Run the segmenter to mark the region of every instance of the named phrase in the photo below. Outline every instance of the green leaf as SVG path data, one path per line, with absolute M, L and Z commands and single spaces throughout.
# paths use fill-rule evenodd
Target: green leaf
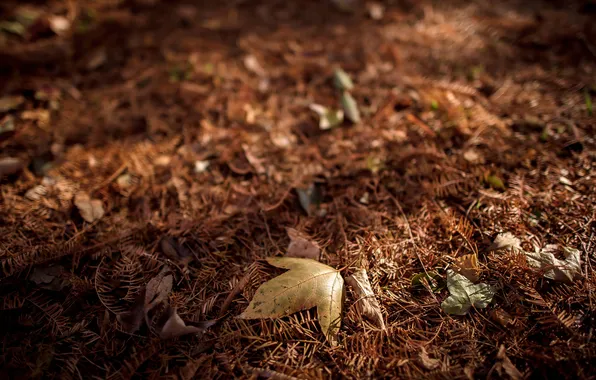
M 434 293 L 438 293 L 445 287 L 445 283 L 439 274 L 435 272 L 431 272 L 425 273 L 424 271 L 413 276 L 411 280 L 411 286 L 414 288 L 423 287 L 423 280 L 429 283 L 430 288 Z
M 350 90 L 354 88 L 354 84 L 350 77 L 343 69 L 339 68 L 337 68 L 334 73 L 334 77 L 333 79 L 335 87 L 342 91 Z
M 473 305 L 475 308 L 486 308 L 490 303 L 496 291 L 489 285 L 484 283 L 474 284 L 464 276 L 455 272 L 452 270 L 448 270 L 447 275 L 447 284 L 450 294 L 448 298 L 444 300 L 441 306 L 446 313 L 457 315 L 465 315 Z
M 18 22 L 4 21 L 0 23 L 0 30 L 20 36 L 24 35 L 26 31 L 26 28 L 20 23 Z
M 494 175 L 489 175 L 486 177 L 486 181 L 493 189 L 502 190 L 506 190 L 506 188 L 503 182 L 498 176 Z
M 585 98 L 586 110 L 588 111 L 588 115 L 591 116 L 592 116 L 593 112 L 593 105 L 590 93 L 587 89 L 585 92 Z
M 361 119 L 358 107 L 356 102 L 354 98 L 349 93 L 344 91 L 342 94 L 341 99 L 342 106 L 344 110 L 345 114 L 348 119 L 354 123 L 360 123 Z
M 267 262 L 271 265 L 290 270 L 261 285 L 247 308 L 238 318 L 247 319 L 279 318 L 299 311 L 316 307 L 318 319 L 323 333 L 330 342 L 334 343 L 341 323 L 341 317 L 344 280 L 337 270 L 312 259 L 280 257 L 278 258 L 268 258 Z

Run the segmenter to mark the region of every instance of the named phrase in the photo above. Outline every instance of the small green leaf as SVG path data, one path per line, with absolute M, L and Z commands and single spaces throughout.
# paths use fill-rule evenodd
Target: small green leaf
M 424 271 L 413 276 L 411 280 L 411 287 L 416 288 L 424 287 L 423 281 L 425 281 L 429 284 L 430 288 L 434 293 L 438 293 L 445 287 L 445 283 L 439 274 L 435 272 L 431 272 L 425 273 Z
M 334 73 L 334 83 L 335 87 L 342 91 L 350 90 L 354 88 L 354 84 L 351 79 L 349 75 L 342 69 L 341 68 L 337 68 Z
M 447 284 L 450 294 L 450 296 L 442 302 L 441 306 L 446 313 L 457 315 L 464 315 L 468 313 L 469 309 L 473 306 L 477 308 L 486 308 L 490 303 L 496 291 L 489 285 L 484 283 L 474 284 L 464 276 L 455 272 L 452 270 L 448 270 L 447 275 Z
M 498 176 L 494 175 L 488 175 L 486 178 L 486 182 L 494 189 L 502 190 L 506 190 L 506 188 L 503 182 Z
M 18 22 L 4 21 L 0 23 L 0 30 L 13 34 L 20 36 L 22 36 L 25 34 L 26 30 L 25 26 Z
M 588 111 L 588 115 L 591 116 L 593 115 L 593 105 L 590 93 L 587 89 L 585 92 L 585 98 L 586 110 Z
M 341 99 L 342 106 L 345 112 L 346 117 L 355 124 L 361 121 L 360 113 L 356 102 L 354 98 L 349 93 L 344 91 L 342 94 Z
M 431 109 L 436 111 L 437 109 L 438 111 L 439 106 L 438 102 L 436 100 L 432 100 L 431 103 Z

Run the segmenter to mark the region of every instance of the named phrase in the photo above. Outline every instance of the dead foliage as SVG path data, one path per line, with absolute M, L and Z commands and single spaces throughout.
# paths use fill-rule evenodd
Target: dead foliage
M 595 27 L 588 3 L 573 0 L 562 7 L 546 2 L 424 1 L 233 1 L 4 1 L 0 2 L 0 264 L 1 374 L 8 378 L 299 378 L 590 378 L 596 355 L 593 329 L 596 319 L 594 156 Z M 262 284 L 284 274 L 261 259 L 291 253 L 315 258 L 348 278 L 357 268 L 367 274 L 367 285 L 347 291 L 335 348 L 325 337 L 314 308 L 273 319 L 238 319 Z M 446 314 L 441 306 L 452 294 L 444 285 L 448 271 L 495 292 L 486 308 L 469 306 L 464 316 Z M 362 323 L 367 313 L 373 323 Z

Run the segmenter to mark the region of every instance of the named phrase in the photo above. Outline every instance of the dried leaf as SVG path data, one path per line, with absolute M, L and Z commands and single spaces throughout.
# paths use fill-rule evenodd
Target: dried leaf
M 335 87 L 341 91 L 343 91 L 350 90 L 354 88 L 354 84 L 351 79 L 349 75 L 342 69 L 338 68 L 334 71 L 334 75 L 333 79 Z
M 62 273 L 64 269 L 62 266 L 50 266 L 48 267 L 35 267 L 28 279 L 39 285 L 43 284 L 47 284 L 51 283 L 54 279 Z
M 511 249 L 515 251 L 522 251 L 521 245 L 521 241 L 510 232 L 500 233 L 494 240 L 493 243 L 489 248 L 489 251 L 494 251 L 507 250 Z
M 6 96 L 1 98 L 0 99 L 0 112 L 6 112 L 11 111 L 17 109 L 24 103 L 25 99 L 23 96 Z
M 342 301 L 343 291 L 343 279 L 337 270 L 314 260 L 298 258 L 280 257 L 282 258 L 268 258 L 267 262 L 274 266 L 290 270 L 260 286 L 257 290 L 255 295 L 247 308 L 239 317 L 245 319 L 277 318 L 316 306 L 319 323 L 324 334 L 331 343 L 335 343 L 341 320 Z
M 321 251 L 319 246 L 314 242 L 305 238 L 296 230 L 291 228 L 287 228 L 287 233 L 291 240 L 287 251 L 285 256 L 288 257 L 306 258 L 308 259 L 319 260 Z
M 311 216 L 321 203 L 322 195 L 319 189 L 315 184 L 311 184 L 308 188 L 305 189 L 297 188 L 296 191 L 298 195 L 300 204 L 309 216 Z
M 181 264 L 184 266 L 188 265 L 194 258 L 191 252 L 183 245 L 178 243 L 174 238 L 165 236 L 160 242 L 160 246 L 162 251 L 168 259 Z
M 118 314 L 117 317 L 118 322 L 122 325 L 123 331 L 127 332 L 131 334 L 139 330 L 142 324 L 144 316 L 144 311 L 145 295 L 146 291 L 143 287 L 140 292 L 137 296 L 134 303 L 129 311 L 124 313 Z
M 478 258 L 475 253 L 461 256 L 456 259 L 454 265 L 454 270 L 458 273 L 464 276 L 473 282 L 477 282 L 479 280 L 480 272 L 481 271 L 478 262 Z
M 381 309 L 373 291 L 366 272 L 364 269 L 358 269 L 354 274 L 346 279 L 347 284 L 351 286 L 358 298 L 355 304 L 356 309 L 358 310 L 360 314 L 373 322 L 377 326 L 383 330 L 385 330 L 385 325 Z
M 104 209 L 101 200 L 97 199 L 91 199 L 88 193 L 80 191 L 75 195 L 74 202 L 75 206 L 77 207 L 82 218 L 87 222 L 92 223 L 99 219 L 103 217 L 104 213 Z
M 71 23 L 69 19 L 63 16 L 49 16 L 48 19 L 50 29 L 57 35 L 65 35 L 69 30 L 71 26 Z
M 202 333 L 208 328 L 215 324 L 215 320 L 207 321 L 201 323 L 201 326 L 195 326 L 187 325 L 181 318 L 178 314 L 175 308 L 169 308 L 169 316 L 162 328 L 159 334 L 160 338 L 165 339 L 170 339 L 185 335 L 192 334 Z
M 444 311 L 449 314 L 461 315 L 465 315 L 473 305 L 475 308 L 486 308 L 493 298 L 495 291 L 491 286 L 484 283 L 477 284 L 475 285 L 463 275 L 457 273 L 452 270 L 448 270 L 447 275 L 447 284 L 450 295 L 441 305 Z
M 538 249 L 534 252 L 524 252 L 529 265 L 544 272 L 544 277 L 557 281 L 564 282 L 572 282 L 573 280 L 581 277 L 581 266 L 580 251 L 576 249 L 568 247 L 563 247 L 563 253 L 566 260 L 560 260 L 556 258 L 554 254 L 558 251 L 558 245 L 548 245 L 542 249 Z
M 345 115 L 348 119 L 354 123 L 359 123 L 361 120 L 360 114 L 357 103 L 353 97 L 349 93 L 344 91 L 342 94 L 341 99 L 342 106 L 344 110 Z
M 254 55 L 247 55 L 244 59 L 244 64 L 247 69 L 252 72 L 261 77 L 263 77 L 267 76 L 267 74 L 265 70 Z
M 25 165 L 23 161 L 17 158 L 12 157 L 0 158 L 0 178 L 20 172 L 24 167 Z
M 427 369 L 428 370 L 433 370 L 439 367 L 441 363 L 441 361 L 437 359 L 431 358 L 429 357 L 427 352 L 425 348 L 421 347 L 419 355 L 419 359 L 423 367 Z
M 523 374 L 516 368 L 506 354 L 504 345 L 500 345 L 499 351 L 497 355 L 497 359 L 501 360 L 500 366 L 511 379 L 515 380 L 519 380 L 523 378 Z M 503 376 L 499 370 L 501 377 Z
M 165 275 L 170 269 L 166 266 L 153 278 L 147 283 L 145 297 L 144 308 L 145 318 L 148 325 L 150 325 L 148 315 L 151 310 L 161 303 L 167 300 L 168 297 L 172 290 L 173 282 L 173 277 L 171 274 Z

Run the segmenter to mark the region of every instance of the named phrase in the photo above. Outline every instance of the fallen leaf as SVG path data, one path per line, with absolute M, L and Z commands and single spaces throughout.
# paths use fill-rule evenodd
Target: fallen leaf
M 202 333 L 208 328 L 215 324 L 214 320 L 202 322 L 201 326 L 197 326 L 187 325 L 178 314 L 175 308 L 169 308 L 169 316 L 162 328 L 159 334 L 160 338 L 165 339 L 170 339 L 185 335 L 192 334 Z
M 22 36 L 26 33 L 26 29 L 25 26 L 18 22 L 14 21 L 4 21 L 0 22 L 0 31 L 4 31 L 10 33 L 20 36 Z
M 348 119 L 354 123 L 359 123 L 361 120 L 360 113 L 356 102 L 354 98 L 349 93 L 344 91 L 342 94 L 341 99 L 342 106 L 344 110 L 345 115 Z
M 53 16 L 48 17 L 49 26 L 52 31 L 57 35 L 65 35 L 71 27 L 71 23 L 69 19 L 63 16 Z
M 501 345 L 498 352 L 497 357 L 500 361 L 500 366 L 497 368 L 500 376 L 503 377 L 503 375 L 500 370 L 501 368 L 512 380 L 519 380 L 523 378 L 523 374 L 516 368 L 506 354 L 504 345 Z
M 116 318 L 122 326 L 123 331 L 131 334 L 139 330 L 142 324 L 144 316 L 144 308 L 146 288 L 142 288 L 140 292 L 135 299 L 130 311 L 118 314 Z
M 444 281 L 438 273 L 434 272 L 422 272 L 413 276 L 411 280 L 411 284 L 413 288 L 420 287 L 424 287 L 423 281 L 425 281 L 429 284 L 431 292 L 437 293 L 444 289 L 445 285 Z
M 324 334 L 331 343 L 335 343 L 341 320 L 343 289 L 343 279 L 338 271 L 324 264 L 308 259 L 280 257 L 282 258 L 268 258 L 267 262 L 274 266 L 291 270 L 261 285 L 247 308 L 239 317 L 245 319 L 277 318 L 316 306 L 319 323 Z
M 485 179 L 486 181 L 493 189 L 498 190 L 506 190 L 506 188 L 502 179 L 495 175 L 487 175 Z
M 385 9 L 382 5 L 376 2 L 370 2 L 368 3 L 367 4 L 367 9 L 370 17 L 374 20 L 380 20 L 382 19 L 384 15 Z
M 499 308 L 491 310 L 490 315 L 491 319 L 498 323 L 503 327 L 507 327 L 515 322 L 512 316 L 501 308 Z
M 450 295 L 441 305 L 444 311 L 449 314 L 460 315 L 465 315 L 473 305 L 475 308 L 486 308 L 493 298 L 495 291 L 491 286 L 484 283 L 477 284 L 475 285 L 463 275 L 457 273 L 452 270 L 447 270 L 447 284 Z
M 419 355 L 419 359 L 423 367 L 427 369 L 428 370 L 433 370 L 439 367 L 441 363 L 441 361 L 437 359 L 431 358 L 429 357 L 427 352 L 425 348 L 421 347 Z
M 62 273 L 64 268 L 60 266 L 50 266 L 48 267 L 35 267 L 28 279 L 39 285 L 43 284 L 47 284 L 51 283 L 54 279 Z
M 172 290 L 173 284 L 173 277 L 171 274 L 165 275 L 170 270 L 166 265 L 158 274 L 147 283 L 145 295 L 144 308 L 144 314 L 147 325 L 150 325 L 149 312 L 157 306 L 168 299 L 168 297 Z
M 247 55 L 244 59 L 244 64 L 247 69 L 261 77 L 263 77 L 267 75 L 266 71 L 265 70 L 254 55 Z
M 103 205 L 100 199 L 91 199 L 87 193 L 80 191 L 75 195 L 74 202 L 75 205 L 78 209 L 81 216 L 86 222 L 92 223 L 99 219 L 103 217 L 104 213 Z
M 354 88 L 354 84 L 351 79 L 349 75 L 342 69 L 341 68 L 337 68 L 334 72 L 333 80 L 334 82 L 335 87 L 341 91 L 343 91 L 350 90 Z
M 366 272 L 364 269 L 357 269 L 354 274 L 346 279 L 347 284 L 351 286 L 358 299 L 355 303 L 356 308 L 360 314 L 373 322 L 377 326 L 383 330 L 385 330 L 385 325 L 381 309 L 373 291 Z
M 522 251 L 521 245 L 521 241 L 510 232 L 500 233 L 494 240 L 493 243 L 488 250 L 491 251 L 509 250 L 510 249 L 516 251 Z
M 312 184 L 306 189 L 301 188 L 297 188 L 296 191 L 297 192 L 300 204 L 309 216 L 313 215 L 314 211 L 319 207 L 322 197 L 321 192 L 319 188 L 316 184 Z
M 160 242 L 160 246 L 163 253 L 171 260 L 184 266 L 188 265 L 193 259 L 192 253 L 183 245 L 178 243 L 174 238 L 170 237 L 164 237 Z
M 335 127 L 339 125 L 343 122 L 344 118 L 344 114 L 342 110 L 330 110 L 323 106 L 318 104 L 313 103 L 308 107 L 319 116 L 319 128 L 322 130 L 327 130 Z
M 314 242 L 305 238 L 296 230 L 292 228 L 287 228 L 286 230 L 291 240 L 287 251 L 285 256 L 288 257 L 306 258 L 308 259 L 319 260 L 321 251 L 319 246 Z
M 17 158 L 11 157 L 0 158 L 0 178 L 20 172 L 24 167 L 25 165 L 23 161 Z
M 478 258 L 475 253 L 461 256 L 456 259 L 454 265 L 454 270 L 458 273 L 464 276 L 473 282 L 478 282 L 480 273 L 480 268 L 478 264 Z
M 541 271 L 544 271 L 544 277 L 557 281 L 564 282 L 572 282 L 573 280 L 581 277 L 581 266 L 580 251 L 576 249 L 568 247 L 562 248 L 565 259 L 561 260 L 557 259 L 554 254 L 558 251 L 558 245 L 546 245 L 543 249 L 538 249 L 534 252 L 524 252 L 529 265 Z

